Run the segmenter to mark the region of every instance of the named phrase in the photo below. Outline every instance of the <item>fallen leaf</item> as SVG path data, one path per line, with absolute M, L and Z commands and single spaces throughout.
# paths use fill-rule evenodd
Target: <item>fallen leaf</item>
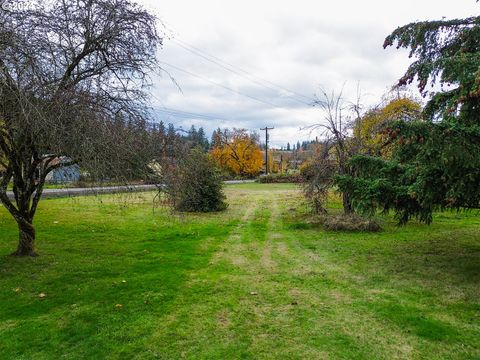
M 21 292 L 21 288 L 19 287 L 16 288 L 12 290 L 17 293 Z
M 127 281 L 126 280 L 122 280 L 122 283 L 126 283 Z
M 117 304 L 116 303 L 115 308 L 119 309 L 123 308 L 123 305 L 121 304 Z
M 40 298 L 45 298 L 46 296 L 46 294 L 45 293 L 41 293 L 37 296 Z
M 250 295 L 258 295 L 258 293 L 253 291 L 254 292 L 250 292 Z

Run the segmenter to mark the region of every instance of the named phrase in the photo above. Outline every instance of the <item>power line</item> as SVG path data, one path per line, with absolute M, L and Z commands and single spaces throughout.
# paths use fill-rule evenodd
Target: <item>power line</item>
M 174 117 L 175 121 L 179 121 L 175 116 L 183 118 L 191 118 L 209 120 L 217 120 L 230 121 L 233 119 L 228 119 L 221 117 L 213 115 L 209 115 L 191 112 L 170 108 L 166 107 L 162 100 L 157 96 L 152 93 L 150 95 L 157 100 L 160 104 L 161 108 L 157 107 L 154 107 L 155 111 L 165 113 L 169 117 Z
M 217 57 L 207 53 L 197 48 L 182 41 L 177 39 L 173 39 L 177 44 L 177 45 L 190 52 L 226 70 L 252 82 L 258 85 L 268 89 L 275 92 L 279 89 L 286 91 L 297 96 L 295 97 L 288 95 L 291 99 L 301 103 L 308 106 L 312 105 L 312 104 L 303 100 L 298 99 L 298 97 L 302 97 L 311 101 L 313 101 L 313 99 L 303 95 L 281 86 L 275 84 L 261 78 L 244 70 L 225 61 Z M 261 80 L 259 81 L 255 80 L 254 78 Z M 265 85 L 266 82 L 270 85 Z M 227 66 L 223 65 L 226 64 Z
M 157 108 L 156 111 L 157 111 L 168 114 L 169 115 L 175 116 L 176 115 L 180 117 L 188 118 L 188 117 L 200 119 L 211 120 L 218 120 L 231 121 L 231 120 L 220 117 L 214 115 L 210 115 L 202 114 L 191 112 L 174 109 L 165 107 L 161 108 L 163 109 Z
M 159 62 L 165 65 L 169 66 L 177 70 L 192 76 L 208 82 L 240 95 L 247 97 L 251 99 L 265 104 L 275 108 L 282 108 L 272 103 L 241 92 L 237 90 L 231 88 L 202 76 L 176 66 L 165 62 Z
M 236 68 L 239 71 L 249 76 L 257 79 L 263 82 L 275 87 L 291 93 L 296 95 L 307 100 L 312 101 L 312 97 L 304 95 L 270 81 L 262 78 L 243 69 L 228 62 L 206 52 L 194 46 L 176 38 L 172 40 L 194 50 L 197 52 L 216 60 L 229 66 L 232 68 Z

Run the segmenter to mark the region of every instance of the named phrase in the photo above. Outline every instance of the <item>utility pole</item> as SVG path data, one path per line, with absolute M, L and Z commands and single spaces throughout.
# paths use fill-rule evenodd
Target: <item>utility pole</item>
M 266 166 L 265 173 L 267 176 L 268 172 L 268 143 L 269 139 L 268 130 L 271 130 L 275 128 L 273 127 L 268 128 L 267 126 L 264 128 L 259 129 L 262 131 L 265 131 L 265 162 Z

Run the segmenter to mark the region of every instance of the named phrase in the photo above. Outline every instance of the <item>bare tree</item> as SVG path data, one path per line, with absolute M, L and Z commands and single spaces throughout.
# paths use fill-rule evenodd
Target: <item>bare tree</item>
M 361 116 L 360 98 L 358 95 L 355 103 L 345 101 L 343 97 L 343 91 L 336 93 L 333 90 L 330 94 L 324 89 L 320 89 L 320 93 L 315 100 L 315 106 L 319 107 L 323 113 L 323 121 L 309 127 L 312 130 L 319 130 L 324 143 L 324 147 L 313 163 L 312 167 L 308 170 L 310 174 L 307 182 L 311 182 L 304 189 L 308 197 L 316 194 L 315 206 L 318 211 L 325 211 L 319 201 L 326 198 L 326 191 L 332 187 L 334 183 L 334 177 L 337 175 L 346 175 L 350 173 L 349 159 L 358 151 L 358 143 L 353 136 L 353 127 L 355 123 Z M 342 192 L 343 209 L 346 214 L 353 212 L 353 208 L 349 196 Z
M 304 194 L 311 204 L 315 213 L 327 213 L 326 206 L 329 192 L 334 185 L 334 177 L 338 168 L 330 158 L 331 144 L 327 141 L 317 147 L 317 152 L 311 162 L 307 162 L 302 168 L 301 172 L 302 178 L 302 186 Z
M 129 0 L 62 0 L 49 2 L 40 0 L 23 1 L 20 7 L 16 0 L 0 0 L 0 200 L 16 221 L 19 228 L 19 244 L 13 256 L 35 256 L 35 231 L 33 221 L 42 193 L 47 175 L 56 168 L 76 163 L 94 175 L 121 173 L 136 150 L 137 141 L 132 130 L 145 125 L 147 89 L 150 84 L 149 74 L 158 69 L 156 52 L 162 41 L 156 30 L 156 18 Z M 9 199 L 6 188 L 13 183 L 14 200 Z

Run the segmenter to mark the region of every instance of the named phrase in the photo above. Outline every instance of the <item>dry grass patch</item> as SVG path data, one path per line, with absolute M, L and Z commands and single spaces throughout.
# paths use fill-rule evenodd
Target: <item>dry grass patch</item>
M 348 231 L 371 232 L 377 232 L 382 230 L 382 229 L 379 223 L 373 219 L 365 218 L 356 214 L 343 214 L 339 215 L 325 215 L 321 220 L 324 229 L 328 231 Z

